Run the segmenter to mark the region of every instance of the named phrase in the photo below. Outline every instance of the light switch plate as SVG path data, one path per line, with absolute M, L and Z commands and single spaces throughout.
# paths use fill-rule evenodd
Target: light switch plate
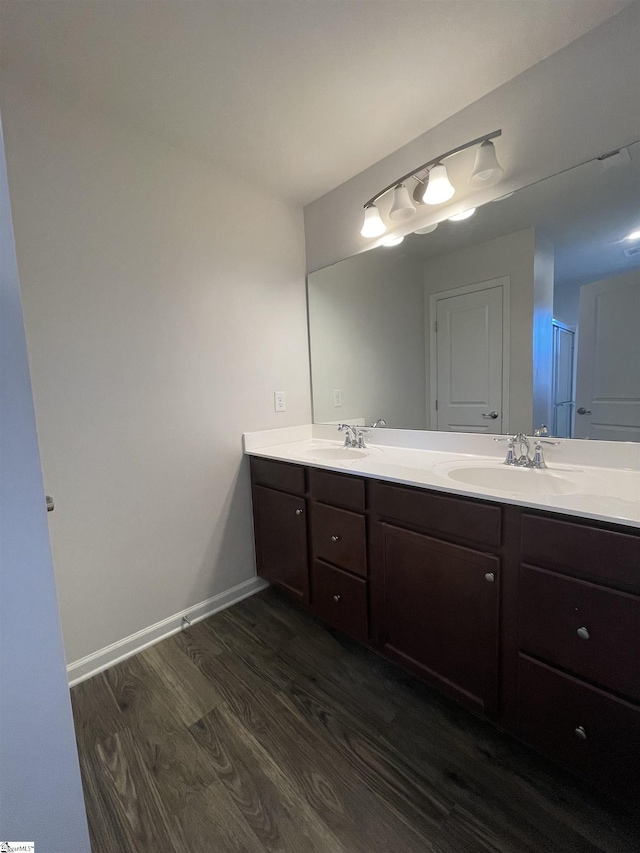
M 334 407 L 341 407 L 342 405 L 341 389 L 337 389 L 333 391 L 333 398 L 334 402 L 333 403 Z
M 286 412 L 286 392 L 282 391 L 274 391 L 274 408 L 276 412 Z

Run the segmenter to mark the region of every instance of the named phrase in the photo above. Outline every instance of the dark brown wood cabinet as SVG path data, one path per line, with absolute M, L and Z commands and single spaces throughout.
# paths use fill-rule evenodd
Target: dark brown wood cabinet
M 251 458 L 257 572 L 327 624 L 367 644 L 560 763 L 614 794 L 640 796 L 640 531 L 479 500 L 266 459 Z
M 363 642 L 368 641 L 368 619 L 367 586 L 366 581 L 347 572 L 316 559 L 313 563 L 312 571 L 313 587 L 313 612 L 326 623 Z
M 435 685 L 483 713 L 494 715 L 497 711 L 498 661 L 499 561 L 497 557 L 380 522 L 377 529 L 380 609 L 379 637 L 383 652 Z
M 351 476 L 313 469 L 310 473 L 311 544 L 312 556 L 312 612 L 328 624 L 361 641 L 369 642 L 368 581 L 366 491 L 364 479 Z
M 608 526 L 574 522 L 544 514 L 524 512 L 521 519 L 521 551 L 518 572 L 518 675 L 516 684 L 517 712 L 511 728 L 526 742 L 612 793 L 640 796 L 640 537 Z
M 521 653 L 519 661 L 518 698 L 518 735 L 543 753 L 614 794 L 618 793 L 636 802 L 640 792 L 640 708 L 594 686 Z
M 309 604 L 309 585 L 306 501 L 301 497 L 284 493 L 258 485 L 254 485 L 253 492 L 257 570 L 259 575 L 282 589 L 295 599 L 304 604 Z

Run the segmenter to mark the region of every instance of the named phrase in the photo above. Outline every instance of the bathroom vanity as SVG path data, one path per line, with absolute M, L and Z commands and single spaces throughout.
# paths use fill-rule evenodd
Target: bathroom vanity
M 500 458 L 484 436 L 427 437 L 436 450 L 373 445 L 363 454 L 347 453 L 336 441 L 314 438 L 311 433 L 330 435 L 327 427 L 308 427 L 308 438 L 283 442 L 280 432 L 245 435 L 245 449 L 250 455 L 258 574 L 330 626 L 354 637 L 600 787 L 626 796 L 640 792 L 640 476 L 631 464 L 624 471 L 555 462 L 536 480 L 507 492 Z M 497 472 L 498 489 L 446 480 L 440 472 L 475 471 Z M 577 442 L 566 442 L 554 452 L 555 460 L 578 453 Z M 609 483 L 607 496 L 584 493 L 594 482 Z M 486 454 L 460 454 L 463 443 Z M 605 514 L 606 505 L 627 515 Z M 614 495 L 616 476 L 623 496 Z M 538 472 L 513 472 L 536 477 Z M 619 453 L 636 452 L 628 446 Z

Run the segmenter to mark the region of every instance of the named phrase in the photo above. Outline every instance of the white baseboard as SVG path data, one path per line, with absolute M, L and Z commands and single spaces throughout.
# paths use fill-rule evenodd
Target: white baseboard
M 266 588 L 269 584 L 260 578 L 255 577 L 131 635 L 70 664 L 66 667 L 70 688 L 179 631 L 184 628 L 183 617 L 187 617 L 192 625 Z

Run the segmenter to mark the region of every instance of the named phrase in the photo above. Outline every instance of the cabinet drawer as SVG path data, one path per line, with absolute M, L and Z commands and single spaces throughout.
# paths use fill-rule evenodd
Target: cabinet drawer
M 364 516 L 345 510 L 316 503 L 312 503 L 312 542 L 314 556 L 339 566 L 358 575 L 366 576 L 366 529 Z
M 603 786 L 622 791 L 628 796 L 640 793 L 640 708 L 535 661 L 521 654 L 519 658 L 518 715 L 518 733 L 522 738 L 554 759 Z
M 640 590 L 640 537 L 539 516 L 524 514 L 522 518 L 522 562 L 550 568 L 556 568 L 565 574 L 616 584 Z
M 318 469 L 310 469 L 310 488 L 312 497 L 316 500 L 326 503 L 358 511 L 365 511 L 365 485 L 363 480 L 355 476 L 338 474 Z
M 497 506 L 444 496 L 424 490 L 417 490 L 374 482 L 372 486 L 372 505 L 377 515 L 410 527 L 414 526 L 428 531 L 498 549 L 501 543 L 501 509 Z
M 252 482 L 293 494 L 302 495 L 306 492 L 305 469 L 301 466 L 251 456 L 251 474 Z
M 522 566 L 520 570 L 519 596 L 520 602 L 520 645 L 522 649 L 640 703 L 640 597 L 607 589 L 596 585 L 532 567 Z
M 367 641 L 368 635 L 367 600 L 367 585 L 365 581 L 315 559 L 313 566 L 313 611 L 321 620 L 361 641 Z

